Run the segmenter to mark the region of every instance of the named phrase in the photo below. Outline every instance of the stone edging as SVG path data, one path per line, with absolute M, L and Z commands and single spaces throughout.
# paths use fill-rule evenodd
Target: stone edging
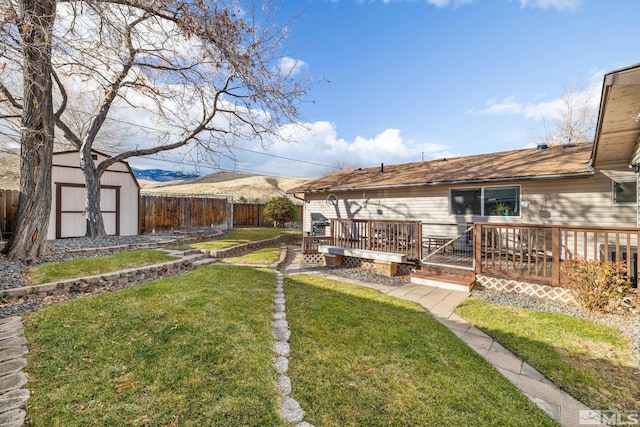
M 195 261 L 202 259 L 202 255 L 188 255 L 181 259 L 153 265 L 124 270 L 92 276 L 70 279 L 38 285 L 7 289 L 0 293 L 3 303 L 14 303 L 21 299 L 28 301 L 34 301 L 53 296 L 61 296 L 69 294 L 80 294 L 99 289 L 107 289 L 113 287 L 141 283 L 190 271 Z
M 279 243 L 285 243 L 299 240 L 299 235 L 293 234 L 282 234 L 282 235 L 272 238 L 238 245 L 223 249 L 215 250 L 201 250 L 202 253 L 205 253 L 215 258 L 227 258 L 240 256 L 257 250 L 275 246 Z

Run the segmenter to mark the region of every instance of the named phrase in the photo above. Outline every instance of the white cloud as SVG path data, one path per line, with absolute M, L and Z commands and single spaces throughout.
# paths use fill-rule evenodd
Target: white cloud
M 239 163 L 243 168 L 252 172 L 288 176 L 298 176 L 311 177 L 323 175 L 338 164 L 350 164 L 360 167 L 374 167 L 382 164 L 393 164 L 420 161 L 423 154 L 426 160 L 441 157 L 454 157 L 446 145 L 434 143 L 419 144 L 414 141 L 403 138 L 399 129 L 386 129 L 371 137 L 357 136 L 349 140 L 340 137 L 334 124 L 325 120 L 301 125 L 286 125 L 280 131 L 283 140 L 273 141 L 262 150 L 257 143 L 246 143 L 241 147 L 252 150 L 265 152 L 263 155 L 239 150 L 235 150 Z M 300 162 L 281 158 L 276 156 L 302 160 L 310 163 Z
M 301 72 L 305 68 L 307 64 L 303 61 L 299 59 L 296 59 L 288 57 L 284 57 L 280 59 L 278 67 L 282 75 L 294 76 Z
M 520 114 L 523 108 L 521 104 L 516 102 L 514 97 L 508 97 L 500 102 L 496 102 L 495 99 L 489 99 L 486 103 L 487 107 L 478 111 L 474 114 L 483 115 L 495 115 Z
M 528 7 L 533 8 L 545 9 L 549 9 L 553 8 L 562 11 L 573 12 L 580 8 L 584 0 L 519 0 L 522 8 Z
M 450 6 L 457 7 L 461 5 L 472 3 L 475 0 L 426 0 L 427 3 L 432 5 L 438 8 L 444 8 Z M 396 3 L 404 1 L 415 1 L 413 0 L 383 0 L 384 4 Z
M 566 105 L 561 95 L 560 97 L 550 100 L 526 103 L 520 102 L 513 96 L 508 97 L 499 102 L 493 99 L 489 99 L 486 103 L 486 108 L 475 111 L 470 111 L 471 114 L 478 115 L 492 115 L 496 116 L 509 115 L 520 115 L 527 119 L 531 119 L 537 121 L 559 118 Z M 590 85 L 584 90 L 575 92 L 573 95 L 576 105 L 587 103 L 597 110 L 598 107 L 599 95 L 602 83 L 602 74 L 600 74 L 600 79 L 590 78 Z

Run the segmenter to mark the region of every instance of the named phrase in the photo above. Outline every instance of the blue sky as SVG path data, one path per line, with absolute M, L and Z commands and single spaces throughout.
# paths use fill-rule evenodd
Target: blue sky
M 300 62 L 300 73 L 328 80 L 311 90 L 300 112 L 308 131 L 297 134 L 297 143 L 274 142 L 266 150 L 255 144 L 239 144 L 240 148 L 263 152 L 267 155 L 235 150 L 236 161 L 223 164 L 226 168 L 279 176 L 320 176 L 327 172 L 327 167 L 346 162 L 364 167 L 429 159 L 517 149 L 530 146 L 541 131 L 540 119 L 555 116 L 564 85 L 570 83 L 591 94 L 592 102 L 598 104 L 603 73 L 639 62 L 640 29 L 636 23 L 640 12 L 640 0 L 624 0 L 396 0 L 291 0 L 283 2 L 279 15 L 282 20 L 292 19 L 286 56 Z M 288 160 L 281 157 L 305 161 L 310 163 Z

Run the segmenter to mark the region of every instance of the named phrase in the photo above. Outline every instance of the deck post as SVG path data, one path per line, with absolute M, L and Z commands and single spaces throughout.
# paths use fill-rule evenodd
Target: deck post
M 482 274 L 482 223 L 473 223 L 473 255 L 474 268 L 475 274 Z
M 553 286 L 560 286 L 560 253 L 561 249 L 560 238 L 560 228 L 555 225 L 552 229 L 552 278 L 551 278 Z

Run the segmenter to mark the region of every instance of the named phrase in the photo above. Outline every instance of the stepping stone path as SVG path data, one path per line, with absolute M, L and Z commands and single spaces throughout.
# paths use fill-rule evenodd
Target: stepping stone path
M 7 427 L 19 427 L 24 424 L 27 412 L 23 409 L 30 396 L 29 390 L 22 388 L 28 381 L 27 376 L 22 370 L 27 364 L 26 355 L 28 351 L 21 317 L 17 316 L 0 319 L 0 426 Z
M 277 270 L 277 285 L 275 289 L 273 318 L 272 325 L 273 329 L 272 334 L 275 340 L 274 347 L 274 366 L 278 374 L 277 384 L 277 388 L 282 400 L 280 411 L 281 417 L 284 421 L 291 423 L 295 423 L 296 427 L 314 427 L 310 424 L 303 421 L 305 413 L 297 401 L 291 397 L 292 387 L 291 380 L 287 375 L 289 364 L 290 350 L 289 341 L 291 334 L 286 317 L 286 303 L 283 285 L 283 274 Z

